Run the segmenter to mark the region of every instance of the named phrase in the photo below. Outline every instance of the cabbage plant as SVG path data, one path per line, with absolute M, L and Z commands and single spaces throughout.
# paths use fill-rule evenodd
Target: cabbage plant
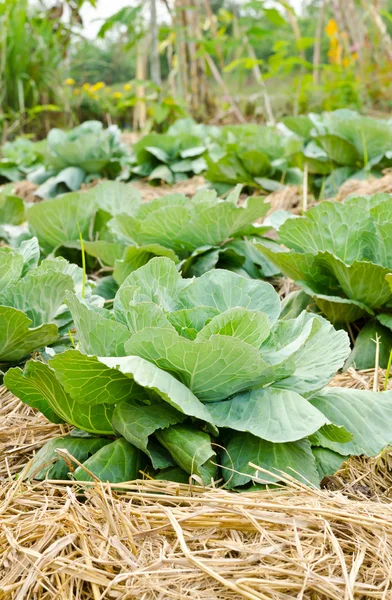
M 380 194 L 371 197 L 349 198 L 344 203 L 324 202 L 311 209 L 302 217 L 287 219 L 279 229 L 279 240 L 283 246 L 261 243 L 258 247 L 284 274 L 294 280 L 308 296 L 309 303 L 337 326 L 349 328 L 352 338 L 356 337 L 355 352 L 352 357 L 358 368 L 366 368 L 374 366 L 376 347 L 374 340 L 377 334 L 381 336 L 381 362 L 385 367 L 392 347 L 392 237 L 392 196 Z
M 347 109 L 341 109 L 336 111 L 290 117 L 283 119 L 283 124 L 303 140 L 303 148 L 293 156 L 294 162 L 302 169 L 306 163 L 309 174 L 313 175 L 317 185 L 323 187 L 323 197 L 331 197 L 335 195 L 342 184 L 348 179 L 363 179 L 369 176 L 380 176 L 383 170 L 392 166 L 392 122 L 363 116 L 354 111 Z
M 257 249 L 251 240 L 258 238 L 271 227 L 253 226 L 254 222 L 265 215 L 270 205 L 261 197 L 250 197 L 241 206 L 239 199 L 241 189 L 240 185 L 224 200 L 219 199 L 215 191 L 201 190 L 191 199 L 179 194 L 171 194 L 142 205 L 140 192 L 128 184 L 117 182 L 106 182 L 82 193 L 71 193 L 30 207 L 27 212 L 27 219 L 32 233 L 36 235 L 44 252 L 64 252 L 64 247 L 78 247 L 81 232 L 86 253 L 97 258 L 105 265 L 114 268 L 114 277 L 120 284 L 129 273 L 143 265 L 155 256 L 165 256 L 172 259 L 186 276 L 200 275 L 214 267 L 230 269 L 254 278 L 275 276 L 279 272 Z
M 350 350 L 347 332 L 335 330 L 323 317 L 305 312 L 295 319 L 280 320 L 280 300 L 272 286 L 266 282 L 248 279 L 226 270 L 209 271 L 197 279 L 183 279 L 170 259 L 160 256 L 130 275 L 118 290 L 112 311 L 92 306 L 70 291 L 66 297 L 75 323 L 78 338 L 77 347 L 54 356 L 47 362 L 30 360 L 23 371 L 19 367 L 8 370 L 5 385 L 25 403 L 74 427 L 71 434 L 51 441 L 38 452 L 30 470 L 30 476 L 66 478 L 71 467 L 56 454 L 56 448 L 65 449 L 81 463 L 71 475 L 80 480 L 99 479 L 118 483 L 138 477 L 141 469 L 155 477 L 185 481 L 192 475 L 197 482 L 206 484 L 223 479 L 226 488 L 240 488 L 282 481 L 282 470 L 295 478 L 316 486 L 324 475 L 334 472 L 350 454 L 376 454 L 391 441 L 392 394 L 325 387 L 344 362 Z
M 33 238 L 23 242 L 19 248 L 0 247 L 0 371 L 5 370 L 9 365 L 21 362 L 33 352 L 58 341 L 62 331 L 67 330 L 72 319 L 68 309 L 64 303 L 66 292 L 76 291 L 81 294 L 83 271 L 62 258 L 43 260 L 38 267 L 39 249 L 37 240 Z
M 39 186 L 35 193 L 39 197 L 50 198 L 62 193 L 79 190 L 83 182 L 103 177 L 114 179 L 118 176 L 127 157 L 127 152 L 121 141 L 120 131 L 117 126 L 111 126 L 104 130 L 102 123 L 98 121 L 86 121 L 81 125 L 72 129 L 68 132 L 55 128 L 50 131 L 46 140 L 44 163 L 42 167 L 29 174 L 28 179 Z
M 292 136 L 283 135 L 271 127 L 254 125 L 239 125 L 223 127 L 219 138 L 210 144 L 207 159 L 208 168 L 205 176 L 221 194 L 237 184 L 241 184 L 251 189 L 263 189 L 270 192 L 280 189 L 287 184 L 302 184 L 302 174 L 300 170 L 292 165 L 291 155 L 300 149 L 301 143 Z

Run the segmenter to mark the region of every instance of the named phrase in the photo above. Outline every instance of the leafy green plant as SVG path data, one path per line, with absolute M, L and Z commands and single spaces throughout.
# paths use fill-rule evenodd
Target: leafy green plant
M 326 112 L 319 115 L 310 113 L 308 116 L 290 117 L 283 119 L 283 123 L 296 134 L 304 139 L 304 148 L 293 157 L 300 168 L 307 164 L 308 172 L 314 176 L 316 185 L 324 187 L 324 197 L 332 197 L 347 178 L 364 179 L 370 176 L 380 176 L 382 170 L 392 165 L 392 127 L 390 122 L 362 116 L 356 112 L 346 109 L 342 109 L 331 112 Z
M 87 121 L 68 132 L 58 129 L 52 129 L 47 136 L 44 166 L 29 175 L 29 180 L 40 185 L 35 194 L 43 198 L 50 198 L 65 192 L 78 190 L 83 182 L 103 177 L 114 179 L 120 174 L 123 162 L 127 155 L 125 147 L 121 143 L 120 132 L 116 126 L 112 126 L 104 130 L 101 122 L 95 121 Z
M 44 146 L 44 142 L 34 142 L 27 138 L 20 137 L 13 142 L 8 142 L 3 145 L 1 149 L 0 170 L 0 177 L 8 181 L 19 181 L 25 179 L 30 172 L 36 169 L 39 165 L 43 163 Z
M 344 331 L 337 331 L 322 317 L 304 312 L 297 319 L 279 320 L 280 299 L 270 284 L 245 278 L 226 270 L 210 271 L 195 280 L 183 280 L 171 260 L 163 257 L 154 259 L 130 275 L 118 290 L 112 311 L 92 307 L 70 291 L 66 295 L 78 335 L 78 348 L 55 355 L 46 363 L 32 359 L 23 371 L 19 368 L 8 370 L 5 379 L 6 386 L 24 402 L 75 427 L 74 434 L 47 443 L 35 458 L 29 474 L 41 479 L 46 475 L 66 478 L 69 468 L 55 453 L 56 448 L 65 448 L 82 463 L 72 474 L 78 480 L 99 479 L 116 482 L 137 478 L 141 466 L 161 478 L 187 479 L 190 475 L 207 484 L 222 477 L 228 488 L 239 488 L 254 483 L 273 483 L 282 480 L 282 470 L 300 480 L 317 486 L 324 475 L 333 472 L 351 454 L 376 454 L 391 441 L 389 422 L 392 410 L 392 394 L 324 387 L 342 365 L 350 350 L 348 336 Z
M 69 263 L 62 258 L 46 259 L 38 266 L 39 248 L 36 238 L 22 242 L 19 249 L 4 247 L 0 247 L 0 369 L 3 370 L 10 365 L 19 363 L 36 350 L 57 342 L 62 332 L 67 330 L 72 319 L 64 302 L 66 291 L 80 291 L 82 280 L 82 269 Z
M 349 198 L 344 203 L 324 202 L 311 209 L 303 217 L 287 219 L 279 229 L 279 241 L 286 246 L 260 244 L 259 249 L 287 276 L 293 279 L 308 296 L 308 300 L 333 323 L 340 327 L 347 326 L 356 342 L 352 359 L 358 368 L 374 367 L 376 348 L 375 342 L 377 335 L 381 336 L 381 364 L 386 366 L 392 344 L 392 274 L 391 234 L 392 228 L 392 196 L 379 194 L 372 197 Z
M 153 183 L 164 182 L 170 184 L 185 180 L 206 170 L 207 166 L 204 156 L 207 149 L 206 143 L 202 136 L 195 133 L 190 133 L 177 126 L 169 129 L 166 134 L 156 134 L 152 133 L 145 136 L 133 146 L 133 156 L 131 160 L 130 170 L 131 176 L 146 178 Z
M 200 275 L 214 267 L 230 269 L 254 278 L 269 277 L 279 274 L 277 270 L 266 260 L 253 241 L 257 239 L 271 227 L 253 226 L 254 222 L 265 215 L 269 207 L 263 197 L 252 197 L 239 207 L 240 185 L 224 200 L 220 200 L 215 191 L 201 190 L 190 201 L 185 195 L 173 194 L 142 205 L 139 190 L 127 184 L 118 182 L 106 182 L 82 193 L 70 193 L 30 207 L 27 211 L 27 218 L 31 232 L 37 236 L 44 252 L 65 252 L 61 247 L 80 248 L 78 225 L 83 236 L 86 253 L 97 258 L 105 265 L 114 268 L 114 277 L 119 284 L 132 272 L 156 256 L 167 256 L 177 264 L 185 276 Z
M 289 183 L 297 184 L 302 183 L 302 175 L 299 170 L 291 167 L 290 157 L 293 152 L 299 149 L 298 142 L 291 136 L 284 136 L 273 128 L 254 125 L 237 125 L 223 128 L 220 137 L 210 145 L 207 160 L 208 168 L 205 174 L 206 179 L 212 182 L 215 188 L 222 193 L 229 190 L 232 186 L 240 183 L 252 189 L 262 188 L 267 191 L 274 191 Z

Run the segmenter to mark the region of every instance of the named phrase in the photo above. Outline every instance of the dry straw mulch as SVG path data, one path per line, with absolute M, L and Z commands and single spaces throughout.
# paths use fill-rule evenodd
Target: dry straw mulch
M 91 484 L 86 488 L 72 482 L 28 483 L 14 477 L 43 443 L 63 430 L 22 404 L 3 388 L 0 392 L 0 587 L 0 600 L 167 600 L 171 599 L 222 600 L 253 599 L 283 600 L 295 598 L 302 600 L 389 600 L 392 596 L 392 455 L 387 451 L 375 459 L 352 459 L 333 478 L 329 478 L 322 490 L 310 489 L 292 481 L 282 490 L 236 494 L 220 489 L 210 489 L 148 480 L 118 485 Z M 384 373 L 371 371 L 357 373 L 351 370 L 332 381 L 334 385 L 370 389 L 383 389 Z
M 348 179 L 341 187 L 336 198 L 338 201 L 342 201 L 347 197 L 351 195 L 361 196 L 366 195 L 372 195 L 378 193 L 392 193 L 392 172 L 386 169 L 382 178 L 372 178 L 365 180 Z

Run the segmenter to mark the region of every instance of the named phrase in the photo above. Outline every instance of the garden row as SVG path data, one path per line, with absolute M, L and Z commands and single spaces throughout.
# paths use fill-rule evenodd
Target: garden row
M 376 359 L 387 364 L 391 349 L 392 301 L 392 197 L 386 195 L 349 199 L 345 203 L 323 202 L 300 217 L 280 212 L 263 219 L 270 207 L 262 196 L 240 200 L 241 186 L 234 188 L 222 201 L 214 190 L 200 190 L 192 199 L 174 193 L 143 205 L 139 191 L 125 182 L 105 182 L 86 191 L 66 194 L 31 205 L 5 191 L 0 198 L 0 232 L 4 245 L 0 250 L 0 364 L 6 387 L 28 405 L 41 411 L 51 422 L 69 424 L 69 434 L 46 444 L 37 454 L 27 476 L 59 479 L 69 477 L 70 460 L 59 460 L 58 447 L 79 461 L 71 477 L 119 482 L 137 478 L 141 471 L 156 478 L 187 482 L 190 475 L 199 483 L 223 482 L 227 488 L 254 489 L 282 481 L 282 471 L 313 485 L 337 470 L 350 455 L 375 455 L 392 442 L 392 394 L 326 387 L 337 371 L 349 364 L 373 366 Z M 299 288 L 282 302 L 272 284 L 281 272 L 294 280 Z
M 287 118 L 276 127 L 261 126 L 250 124 L 220 127 L 197 124 L 189 119 L 178 120 L 165 134 L 151 133 L 143 137 L 130 149 L 121 142 L 120 132 L 115 125 L 105 130 L 100 122 L 88 121 L 68 132 L 57 129 L 51 130 L 46 140 L 38 143 L 22 137 L 3 146 L 0 164 L 0 178 L 3 182 L 27 179 L 39 186 L 35 194 L 46 199 L 68 191 L 76 191 L 85 183 L 102 178 L 128 180 L 145 179 L 156 185 L 162 182 L 172 184 L 202 173 L 219 193 L 226 193 L 233 185 L 241 184 L 252 190 L 274 191 L 287 184 L 302 184 L 305 175 L 313 195 L 322 199 L 334 196 L 341 184 L 349 178 L 362 179 L 372 176 L 379 177 L 383 170 L 392 166 L 392 123 L 362 116 L 351 110 L 342 109 L 334 112 Z

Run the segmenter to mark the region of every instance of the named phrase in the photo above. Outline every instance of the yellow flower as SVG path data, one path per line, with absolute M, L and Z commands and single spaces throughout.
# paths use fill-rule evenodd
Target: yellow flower
M 73 91 L 73 94 L 76 95 L 80 95 L 80 90 L 77 88 L 76 87 Z
M 335 36 L 338 32 L 338 26 L 335 20 L 334 19 L 330 19 L 325 29 L 327 36 L 330 37 L 330 38 Z
M 357 52 L 353 52 L 352 55 L 352 59 L 354 62 L 358 60 L 358 54 Z
M 65 85 L 67 85 L 71 86 L 75 84 L 75 80 L 72 78 L 67 78 L 64 82 Z
M 96 83 L 94 87 L 95 87 L 96 90 L 99 90 L 104 88 L 105 87 L 105 83 L 101 81 L 100 81 Z
M 122 98 L 123 95 L 122 92 L 114 92 L 113 94 L 113 98 L 118 99 Z
M 131 85 L 130 83 L 126 83 L 124 86 L 124 90 L 126 91 L 130 91 L 131 89 Z
M 347 68 L 350 64 L 350 59 L 348 57 L 344 57 L 342 63 L 343 67 Z
M 84 83 L 82 87 L 85 91 L 89 90 L 90 88 L 90 84 L 88 83 Z

